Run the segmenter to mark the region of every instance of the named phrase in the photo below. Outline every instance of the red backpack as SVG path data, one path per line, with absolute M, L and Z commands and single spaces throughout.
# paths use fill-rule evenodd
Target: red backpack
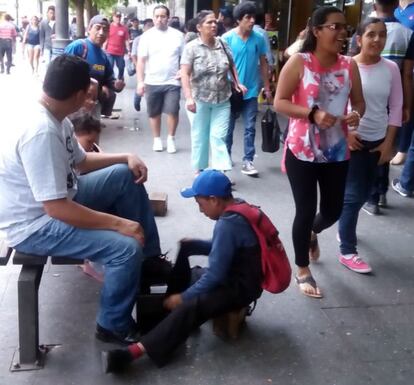
M 282 243 L 278 236 L 279 233 L 267 215 L 258 207 L 244 202 L 229 205 L 224 212 L 234 212 L 243 216 L 249 223 L 253 229 L 259 241 L 261 249 L 261 256 L 263 276 L 262 287 L 265 290 L 272 293 L 279 293 L 284 291 L 289 286 L 291 278 L 291 267 Z

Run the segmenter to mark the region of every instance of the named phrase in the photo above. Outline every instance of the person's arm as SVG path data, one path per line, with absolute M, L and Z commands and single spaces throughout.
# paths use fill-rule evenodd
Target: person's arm
M 402 76 L 403 82 L 403 123 L 409 122 L 411 114 L 412 96 L 413 80 L 414 60 L 404 59 L 403 64 Z
M 190 80 L 192 71 L 192 66 L 189 64 L 181 64 L 181 81 L 184 94 L 186 101 L 185 105 L 188 110 L 194 113 L 196 112 L 196 104 L 192 96 L 191 84 Z
M 61 198 L 42 202 L 46 214 L 52 218 L 56 219 L 75 227 L 87 229 L 108 230 L 115 231 L 127 236 L 133 237 L 142 245 L 144 245 L 144 233 L 143 229 L 139 223 L 134 221 L 123 218 L 113 215 L 104 213 L 90 209 L 71 200 L 66 198 Z
M 45 33 L 44 24 L 43 20 L 40 24 L 39 29 L 39 34 L 40 44 L 41 54 L 43 55 L 45 40 Z
M 80 173 L 84 174 L 89 172 L 107 167 L 115 164 L 122 163 L 128 164 L 129 168 L 136 178 L 134 183 L 144 183 L 147 179 L 147 175 L 148 171 L 146 165 L 141 159 L 134 155 L 125 153 L 112 154 L 108 153 L 99 153 L 87 152 L 85 158 L 81 162 L 76 165 L 76 167 Z
M 357 127 L 361 118 L 365 112 L 365 101 L 363 95 L 361 80 L 359 70 L 356 62 L 352 58 L 351 63 L 351 78 L 352 86 L 350 96 L 352 111 L 348 114 L 343 117 L 343 121 L 350 127 Z
M 265 55 L 261 55 L 260 58 L 260 67 L 261 75 L 263 80 L 265 93 L 267 99 L 270 100 L 272 96 L 271 94 L 269 80 L 269 66 Z
M 145 83 L 144 85 L 145 73 L 146 57 L 140 56 L 138 54 L 137 65 L 137 93 L 138 95 L 143 96 L 145 92 Z
M 390 161 L 394 154 L 394 146 L 395 140 L 398 130 L 402 123 L 403 90 L 399 68 L 394 62 L 387 62 L 392 75 L 391 87 L 388 102 L 388 108 L 389 112 L 388 117 L 388 125 L 386 135 L 384 141 L 376 148 L 371 151 L 379 151 L 381 154 L 378 164 L 384 164 Z

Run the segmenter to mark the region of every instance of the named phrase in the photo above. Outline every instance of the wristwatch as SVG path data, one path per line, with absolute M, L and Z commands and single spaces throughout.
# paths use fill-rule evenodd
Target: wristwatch
M 315 124 L 315 121 L 314 116 L 316 112 L 319 108 L 319 106 L 318 105 L 314 105 L 308 115 L 308 119 L 311 124 Z

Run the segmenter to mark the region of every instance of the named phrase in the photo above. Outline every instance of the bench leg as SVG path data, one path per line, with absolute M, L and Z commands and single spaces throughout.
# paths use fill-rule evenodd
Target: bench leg
M 39 321 L 38 298 L 38 291 L 43 271 L 44 265 L 23 265 L 18 280 L 18 311 L 19 333 L 19 362 L 15 362 L 13 366 L 15 370 L 24 370 L 37 369 L 42 366 L 41 361 L 42 353 L 39 347 Z

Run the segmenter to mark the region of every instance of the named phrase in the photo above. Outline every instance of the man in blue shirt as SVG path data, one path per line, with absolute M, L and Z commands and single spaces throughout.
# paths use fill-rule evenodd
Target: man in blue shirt
M 258 109 L 257 98 L 260 91 L 260 80 L 257 68 L 258 62 L 260 65 L 260 71 L 263 81 L 267 100 L 271 97 L 269 85 L 268 66 L 266 55 L 267 49 L 264 37 L 253 29 L 255 23 L 256 9 L 255 3 L 248 1 L 235 6 L 233 14 L 238 23 L 237 27 L 226 33 L 222 37 L 230 47 L 237 70 L 240 82 L 247 90 L 244 95 L 241 114 L 243 117 L 245 127 L 244 132 L 244 151 L 242 173 L 246 175 L 255 176 L 259 173 L 253 165 L 255 150 L 254 142 L 255 140 L 255 126 Z M 230 155 L 233 142 L 233 133 L 235 125 L 235 120 L 241 115 L 232 113 L 230 120 L 226 143 Z
M 90 73 L 91 77 L 97 80 L 99 84 L 99 88 L 98 99 L 101 105 L 101 112 L 104 117 L 115 119 L 120 116 L 112 113 L 116 98 L 115 92 L 121 92 L 126 84 L 121 80 L 115 80 L 112 67 L 105 52 L 103 51 L 102 47 L 107 38 L 109 30 L 109 22 L 103 15 L 97 15 L 90 20 L 88 31 L 89 35 L 87 39 L 80 39 L 73 42 L 66 47 L 65 53 L 81 57 L 88 62 L 90 69 Z
M 212 240 L 185 239 L 181 241 L 181 245 L 168 287 L 167 297 L 164 301 L 164 307 L 171 310 L 170 314 L 153 329 L 142 337 L 138 343 L 134 343 L 124 350 L 117 349 L 101 353 L 105 373 L 121 371 L 133 361 L 146 353 L 158 366 L 164 365 L 178 346 L 185 341 L 191 332 L 209 319 L 217 317 L 231 311 L 245 307 L 258 298 L 262 292 L 261 284 L 263 275 L 261 264 L 261 252 L 257 236 L 248 221 L 237 212 L 225 213 L 226 208 L 238 202 L 232 197 L 231 182 L 222 172 L 210 169 L 200 173 L 193 183 L 192 187 L 182 190 L 181 195 L 187 198 L 194 197 L 202 213 L 216 222 Z M 201 270 L 202 275 L 191 272 L 188 258 L 192 255 L 208 255 L 209 267 Z M 196 281 L 191 286 L 194 277 Z

